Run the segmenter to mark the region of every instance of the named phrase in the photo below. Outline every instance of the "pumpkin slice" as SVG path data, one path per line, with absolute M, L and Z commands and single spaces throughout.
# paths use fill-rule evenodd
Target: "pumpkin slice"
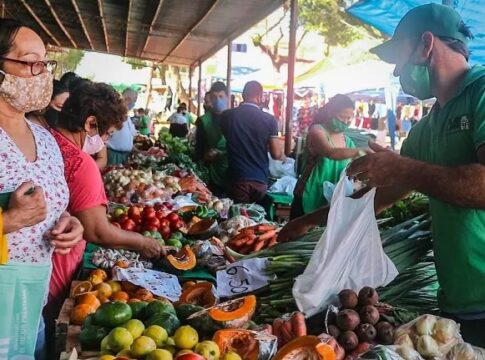
M 336 360 L 336 354 L 333 348 L 329 344 L 322 342 L 317 336 L 303 336 L 295 339 L 283 346 L 278 352 L 274 358 L 274 360 L 291 360 L 295 359 L 316 360 Z
M 190 246 L 186 245 L 179 251 L 176 254 L 167 256 L 167 259 L 174 268 L 178 270 L 189 270 L 193 269 L 196 265 L 196 257 L 192 250 L 191 250 Z
M 238 329 L 225 329 L 223 330 L 218 330 L 214 335 L 213 340 L 218 346 L 222 354 L 232 351 L 236 353 L 246 360 L 259 360 L 259 344 L 253 333 L 251 331 Z
M 87 281 L 82 281 L 80 282 L 72 288 L 71 295 L 72 298 L 74 298 L 78 295 L 89 292 L 92 290 L 92 286 L 91 282 Z
M 201 283 L 196 283 L 184 289 L 180 297 L 179 302 L 181 304 L 191 304 L 201 306 L 207 308 L 214 306 L 216 304 L 217 300 L 216 296 L 214 295 L 212 283 L 208 282 L 199 282 Z
M 243 327 L 251 320 L 256 308 L 256 298 L 253 294 L 240 299 L 229 301 L 226 303 L 221 304 L 209 310 L 209 314 L 213 320 L 220 322 L 225 328 L 239 328 Z

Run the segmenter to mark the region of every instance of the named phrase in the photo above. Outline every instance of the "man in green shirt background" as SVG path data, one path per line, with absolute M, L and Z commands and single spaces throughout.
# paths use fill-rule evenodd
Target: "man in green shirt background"
M 439 305 L 445 315 L 459 321 L 464 340 L 478 346 L 485 346 L 485 145 L 485 68 L 481 66 L 470 67 L 468 63 L 469 52 L 467 45 L 473 35 L 453 8 L 436 4 L 428 4 L 414 8 L 402 18 L 391 40 L 371 50 L 383 60 L 396 65 L 394 75 L 399 76 L 403 91 L 420 99 L 436 97 L 437 101 L 428 115 L 418 122 L 403 145 L 400 156 L 373 143 L 369 146 L 376 152 L 354 161 L 348 169 L 347 174 L 377 188 L 375 202 L 376 212 L 380 212 L 413 191 L 418 191 L 430 197 L 435 260 L 440 287 L 439 294 Z M 309 227 L 326 222 L 327 209 L 320 209 L 315 212 L 291 222 L 281 231 L 279 240 L 287 240 L 306 231 Z

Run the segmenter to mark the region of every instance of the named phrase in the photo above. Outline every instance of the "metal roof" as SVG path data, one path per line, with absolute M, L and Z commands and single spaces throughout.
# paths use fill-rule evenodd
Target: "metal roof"
M 286 0 L 1 0 L 0 11 L 5 17 L 16 18 L 35 29 L 49 45 L 102 52 L 188 66 L 193 65 L 199 60 L 204 61 L 232 40 L 266 17 L 283 4 Z

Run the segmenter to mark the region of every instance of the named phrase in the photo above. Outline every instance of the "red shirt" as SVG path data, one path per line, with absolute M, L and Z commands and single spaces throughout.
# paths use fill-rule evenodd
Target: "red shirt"
M 72 215 L 91 208 L 101 206 L 107 206 L 108 201 L 106 196 L 102 179 L 99 169 L 93 158 L 89 155 L 80 149 L 59 132 L 52 130 L 53 135 L 57 142 L 63 156 L 65 177 L 67 182 L 70 194 L 69 204 L 67 209 Z M 65 295 L 69 291 L 69 286 L 75 273 L 82 261 L 84 250 L 87 243 L 83 240 L 72 249 L 68 255 L 58 255 L 54 253 L 53 258 L 53 267 L 50 284 L 49 293 L 49 301 Z

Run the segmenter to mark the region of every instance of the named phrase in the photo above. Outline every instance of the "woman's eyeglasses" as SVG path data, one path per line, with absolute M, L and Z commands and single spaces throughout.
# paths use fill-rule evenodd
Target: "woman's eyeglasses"
M 53 60 L 43 61 L 35 61 L 33 62 L 14 59 L 4 57 L 0 57 L 0 60 L 10 61 L 12 62 L 19 63 L 25 65 L 30 66 L 32 75 L 35 76 L 39 75 L 43 73 L 45 69 L 49 72 L 52 73 L 54 72 L 57 66 L 57 61 Z

